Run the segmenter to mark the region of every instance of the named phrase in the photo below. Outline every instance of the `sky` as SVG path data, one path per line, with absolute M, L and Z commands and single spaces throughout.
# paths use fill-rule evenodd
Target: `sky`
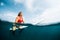
M 16 17 L 20 11 L 22 11 L 25 22 L 25 23 L 29 23 L 36 24 L 38 23 L 43 25 L 55 23 L 60 22 L 60 0 L 0 0 L 0 18 L 1 20 L 5 20 L 10 22 L 14 22 Z

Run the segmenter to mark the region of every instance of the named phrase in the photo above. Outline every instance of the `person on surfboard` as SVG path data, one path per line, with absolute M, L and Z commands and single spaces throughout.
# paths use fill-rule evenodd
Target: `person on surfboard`
M 19 13 L 15 20 L 15 23 L 20 23 L 20 24 L 24 23 L 22 12 L 19 12 Z M 16 28 L 23 29 L 21 27 L 23 26 L 14 26 L 13 29 L 14 32 L 16 29 Z

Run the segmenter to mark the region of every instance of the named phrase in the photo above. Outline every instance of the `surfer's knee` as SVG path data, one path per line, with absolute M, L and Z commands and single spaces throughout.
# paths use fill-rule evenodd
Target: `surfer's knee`
M 16 29 L 16 26 L 13 26 L 13 31 L 17 30 Z

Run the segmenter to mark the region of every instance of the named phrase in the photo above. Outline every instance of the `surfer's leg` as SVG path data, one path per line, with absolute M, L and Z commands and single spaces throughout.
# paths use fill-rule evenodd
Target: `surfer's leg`
M 16 29 L 16 26 L 13 26 L 13 31 L 17 30 Z
M 12 30 L 15 31 L 16 29 L 16 25 L 17 24 L 13 23 L 13 27 Z

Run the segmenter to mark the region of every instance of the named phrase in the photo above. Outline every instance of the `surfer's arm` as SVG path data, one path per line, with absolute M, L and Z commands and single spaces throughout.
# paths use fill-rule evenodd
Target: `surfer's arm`
M 24 19 L 23 22 L 24 24 Z
M 24 16 L 23 19 L 23 24 L 25 20 L 24 21 Z
M 16 23 L 18 23 L 18 17 L 16 17 L 15 22 Z

